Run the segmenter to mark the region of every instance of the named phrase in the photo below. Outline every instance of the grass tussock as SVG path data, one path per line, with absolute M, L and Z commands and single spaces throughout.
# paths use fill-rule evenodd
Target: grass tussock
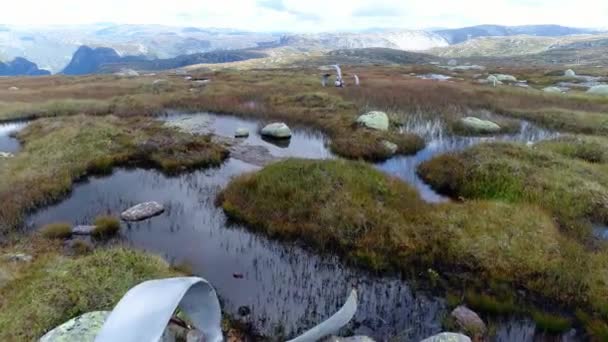
M 0 341 L 29 341 L 36 340 L 49 330 L 78 315 L 91 311 L 110 310 L 131 287 L 145 280 L 175 276 L 169 265 L 160 258 L 118 247 L 108 249 L 98 250 L 89 255 L 73 258 L 69 258 L 50 251 L 37 254 L 33 262 L 22 267 L 13 280 L 0 287 Z
M 34 122 L 17 135 L 24 145 L 23 150 L 0 168 L 0 177 L 4 180 L 0 185 L 0 202 L 7 204 L 0 207 L 0 232 L 5 232 L 19 225 L 23 214 L 28 210 L 47 204 L 64 196 L 71 187 L 73 181 L 91 173 L 106 173 L 116 164 L 133 164 L 157 167 L 169 173 L 173 173 L 196 167 L 219 164 L 227 155 L 227 151 L 222 147 L 211 142 L 209 137 L 189 135 L 167 127 L 155 120 L 143 117 L 121 118 L 114 116 L 94 116 L 79 115 L 50 119 L 41 119 Z
M 451 284 L 465 283 L 484 291 L 489 283 L 506 283 L 511 293 L 516 293 L 515 289 L 522 288 L 531 294 L 567 306 L 582 306 L 593 312 L 600 311 L 608 304 L 608 273 L 585 271 L 605 269 L 608 259 L 604 254 L 590 252 L 578 244 L 564 237 L 548 215 L 534 206 L 497 202 L 475 201 L 434 205 L 423 202 L 412 188 L 398 180 L 388 177 L 367 164 L 344 161 L 319 161 L 289 160 L 268 166 L 258 173 L 242 176 L 234 180 L 218 197 L 218 202 L 230 217 L 248 223 L 252 228 L 281 239 L 299 239 L 322 251 L 335 251 L 354 262 L 376 270 L 394 269 L 406 271 L 413 269 L 435 269 L 440 277 L 451 279 Z M 494 307 L 497 312 L 510 309 L 515 305 L 478 297 L 479 306 Z
M 95 228 L 93 232 L 93 236 L 100 238 L 105 238 L 113 236 L 117 234 L 120 230 L 120 220 L 114 216 L 104 215 L 96 217 L 94 222 Z
M 460 153 L 440 156 L 422 164 L 419 168 L 419 173 L 428 183 L 441 192 L 455 196 L 472 199 L 485 199 L 500 200 L 513 203 L 530 203 L 546 209 L 554 215 L 562 228 L 571 234 L 584 240 L 590 236 L 589 223 L 608 223 L 608 173 L 605 165 L 594 163 L 603 159 L 603 155 L 607 145 L 598 143 L 601 140 L 581 138 L 580 142 L 571 143 L 571 137 L 542 143 L 533 147 L 517 144 L 500 143 L 479 145 Z
M 69 238 L 72 234 L 72 226 L 68 223 L 51 223 L 44 226 L 40 228 L 40 234 L 44 237 L 50 239 L 64 239 Z

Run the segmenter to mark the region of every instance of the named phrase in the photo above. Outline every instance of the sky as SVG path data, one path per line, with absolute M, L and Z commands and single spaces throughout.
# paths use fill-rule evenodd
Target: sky
M 168 0 L 102 0 L 94 1 L 72 0 L 16 0 L 4 5 L 0 15 L 0 24 L 36 26 L 56 24 L 88 24 L 102 22 L 125 24 L 159 24 L 175 26 L 215 27 L 232 28 L 254 31 L 307 32 L 332 31 L 357 31 L 372 28 L 399 28 L 418 29 L 443 27 L 447 28 L 486 24 L 514 25 L 535 24 L 558 24 L 566 26 L 604 28 L 608 26 L 608 0 L 410 0 Z

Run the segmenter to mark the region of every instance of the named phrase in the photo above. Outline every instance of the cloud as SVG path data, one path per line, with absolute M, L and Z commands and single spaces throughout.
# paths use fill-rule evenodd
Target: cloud
M 178 0 L 110 0 L 98 1 L 64 0 L 43 1 L 37 0 L 21 0 L 11 2 L 10 10 L 0 11 L 0 23 L 16 25 L 79 24 L 101 22 L 111 22 L 133 24 L 158 24 L 182 26 L 215 27 L 230 27 L 238 29 L 261 31 L 335 31 L 362 30 L 372 27 L 418 28 L 433 27 L 452 27 L 482 24 L 517 25 L 530 24 L 556 24 L 585 27 L 605 27 L 608 16 L 608 0 L 494 0 L 490 1 L 468 0 L 451 1 L 445 0 L 332 0 Z

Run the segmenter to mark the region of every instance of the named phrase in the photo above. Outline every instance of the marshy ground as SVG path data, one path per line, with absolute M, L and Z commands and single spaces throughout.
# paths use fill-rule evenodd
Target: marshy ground
M 410 74 L 449 73 L 434 67 L 349 67 L 348 72 L 360 75 L 361 87 L 321 88 L 318 69 L 193 71 L 194 79 L 210 81 L 196 84 L 179 76 L 161 75 L 130 78 L 106 76 L 0 79 L 0 120 L 37 119 L 15 134 L 21 146 L 12 158 L 0 158 L 0 231 L 3 235 L 2 254 L 23 250 L 36 256 L 32 264 L 0 263 L 0 312 L 13 314 L 19 327 L 34 326 L 11 330 L 6 338 L 34 338 L 50 328 L 84 311 L 110 307 L 126 289 L 141 280 L 173 274 L 160 260 L 122 248 L 100 247 L 86 256 L 64 256 L 60 242 L 30 236 L 24 226 L 27 214 L 66 198 L 76 181 L 126 165 L 159 169 L 171 176 L 186 175 L 192 170 L 219 165 L 228 157 L 227 147 L 208 136 L 191 135 L 169 127 L 153 117 L 168 110 L 205 111 L 253 118 L 266 122 L 279 120 L 316 129 L 327 136 L 330 150 L 337 156 L 360 161 L 332 160 L 286 160 L 237 178 L 221 192 L 217 202 L 231 217 L 246 223 L 248 228 L 282 240 L 297 240 L 324 254 L 332 251 L 353 264 L 378 272 L 401 271 L 407 279 L 417 278 L 447 299 L 448 306 L 464 302 L 486 314 L 515 313 L 533 317 L 541 329 L 560 332 L 573 326 L 585 331 L 579 335 L 599 339 L 608 337 L 608 247 L 592 233 L 595 225 L 608 225 L 607 160 L 608 98 L 574 91 L 570 94 L 548 94 L 537 89 L 562 79 L 551 70 L 507 69 L 499 70 L 528 80 L 529 89 L 508 86 L 494 87 L 476 84 L 471 71 L 450 72 L 453 81 L 421 80 Z M 447 135 L 470 135 L 459 126 L 460 119 L 469 115 L 494 121 L 503 128 L 498 134 L 516 134 L 522 119 L 561 134 L 559 138 L 527 146 L 524 142 L 478 143 L 462 151 L 436 156 L 415 170 L 433 189 L 454 199 L 448 203 L 428 204 L 412 186 L 375 169 L 367 162 L 391 159 L 382 144 L 385 139 L 398 145 L 398 154 L 411 155 L 423 149 L 430 139 L 405 128 L 412 117 L 440 123 Z M 392 125 L 388 131 L 369 130 L 353 124 L 357 116 L 373 109 L 388 112 Z M 108 278 L 99 297 L 87 298 L 98 278 L 106 274 L 108 264 L 126 268 L 134 275 L 115 280 Z M 66 282 L 43 270 L 64 269 L 58 276 L 83 279 L 77 288 L 42 286 L 40 282 Z M 0 329 L 10 319 L 0 315 Z M 84 266 L 91 274 L 79 275 Z M 16 85 L 20 91 L 3 90 Z M 34 308 L 27 303 L 42 303 Z

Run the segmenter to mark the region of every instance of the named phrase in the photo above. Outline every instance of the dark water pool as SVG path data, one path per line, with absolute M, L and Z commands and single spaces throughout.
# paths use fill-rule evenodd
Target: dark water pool
M 16 138 L 11 137 L 11 134 L 20 130 L 25 127 L 27 123 L 23 122 L 15 122 L 11 123 L 0 123 L 0 152 L 17 153 L 20 149 L 20 145 Z
M 359 291 L 360 306 L 355 319 L 350 326 L 353 332 L 372 336 L 379 340 L 416 341 L 441 331 L 442 318 L 447 314 L 445 300 L 421 291 L 414 291 L 409 284 L 398 277 L 386 276 L 379 277 L 345 265 L 335 257 L 318 255 L 294 244 L 274 241 L 249 231 L 242 226 L 229 223 L 223 212 L 214 205 L 215 196 L 234 176 L 258 170 L 256 166 L 234 159 L 228 159 L 221 167 L 197 171 L 177 177 L 168 177 L 154 170 L 120 169 L 105 177 L 94 177 L 76 185 L 68 198 L 60 203 L 39 211 L 27 219 L 32 230 L 43 224 L 58 221 L 67 221 L 76 224 L 90 223 L 96 215 L 107 213 L 117 215 L 126 208 L 141 202 L 153 200 L 163 203 L 167 209 L 163 215 L 138 223 L 123 224 L 122 234 L 127 243 L 139 248 L 162 255 L 173 264 L 188 264 L 195 273 L 211 281 L 221 297 L 226 311 L 237 318 L 240 306 L 249 306 L 251 314 L 241 319 L 252 324 L 260 333 L 268 336 L 293 335 L 306 329 L 325 319 L 341 306 L 352 287 Z M 319 134 L 296 129 L 290 147 L 267 146 L 273 154 L 314 158 L 332 157 L 325 147 L 326 140 Z M 495 341 L 528 341 L 545 340 L 542 336 L 535 334 L 534 324 L 527 319 L 511 318 L 497 323 Z M 227 119 L 211 116 L 216 122 L 205 125 L 221 135 L 232 136 L 236 127 L 250 127 L 251 136 L 244 143 L 269 144 L 255 135 L 257 122 L 231 118 Z M 431 155 L 433 150 L 427 147 L 427 153 L 417 159 L 412 156 L 409 163 L 392 160 L 380 165 L 381 169 L 394 172 L 408 180 L 404 175 L 414 175 L 413 170 L 400 170 L 399 165 L 410 168 Z M 437 151 L 444 151 L 451 145 L 440 143 Z M 576 340 L 565 335 L 562 340 Z M 234 274 L 242 274 L 244 278 L 235 278 Z

